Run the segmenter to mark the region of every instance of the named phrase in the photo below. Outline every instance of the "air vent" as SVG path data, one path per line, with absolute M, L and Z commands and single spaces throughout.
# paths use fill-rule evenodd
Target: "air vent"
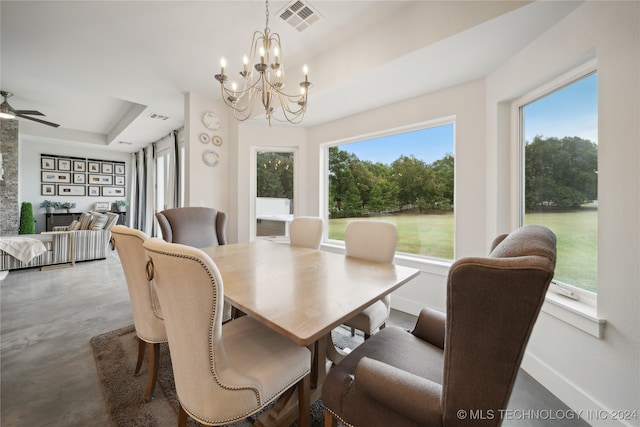
M 295 0 L 279 12 L 278 16 L 287 23 L 301 32 L 313 24 L 319 21 L 322 17 L 317 10 L 314 9 L 309 3 L 298 0 Z
M 149 118 L 157 120 L 167 120 L 170 118 L 167 116 L 154 113 L 150 113 L 148 116 Z

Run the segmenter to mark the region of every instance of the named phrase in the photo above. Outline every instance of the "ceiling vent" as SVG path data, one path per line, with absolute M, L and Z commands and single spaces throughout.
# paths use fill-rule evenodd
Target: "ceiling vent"
M 295 0 L 281 10 L 278 14 L 279 17 L 300 32 L 306 29 L 313 24 L 319 21 L 322 17 L 317 10 L 316 10 L 306 2 Z
M 156 120 L 167 120 L 170 118 L 167 116 L 154 113 L 151 113 L 147 116 L 150 118 Z

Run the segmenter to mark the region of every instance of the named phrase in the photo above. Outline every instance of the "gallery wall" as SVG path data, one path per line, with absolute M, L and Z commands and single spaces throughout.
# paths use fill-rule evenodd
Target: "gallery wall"
M 76 203 L 76 207 L 71 212 L 82 212 L 94 208 L 96 202 L 115 202 L 115 200 L 129 199 L 129 192 L 131 172 L 131 154 L 118 152 L 113 152 L 101 149 L 83 148 L 79 150 L 77 146 L 68 145 L 49 142 L 39 142 L 27 136 L 20 136 L 20 157 L 19 161 L 20 187 L 19 196 L 20 202 L 32 202 L 37 234 L 45 230 L 45 210 L 39 207 L 42 200 L 48 200 L 56 202 L 69 202 Z M 42 195 L 41 166 L 41 154 L 45 154 L 67 158 L 83 158 L 104 160 L 106 162 L 119 162 L 125 164 L 126 172 L 125 192 L 124 197 L 120 195 L 108 196 L 74 196 Z

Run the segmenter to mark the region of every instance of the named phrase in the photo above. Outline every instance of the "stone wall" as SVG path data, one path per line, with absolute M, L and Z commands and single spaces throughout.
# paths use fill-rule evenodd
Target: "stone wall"
M 0 153 L 2 153 L 4 174 L 4 183 L 0 185 L 0 235 L 14 235 L 18 234 L 19 228 L 19 214 L 20 204 L 18 198 L 19 183 L 18 178 L 19 153 L 18 136 L 18 120 L 3 120 L 0 120 Z

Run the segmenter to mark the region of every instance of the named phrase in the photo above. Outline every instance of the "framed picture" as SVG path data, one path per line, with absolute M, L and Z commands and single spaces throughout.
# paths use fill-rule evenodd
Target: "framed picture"
M 85 172 L 86 170 L 86 162 L 83 160 L 73 160 L 73 171 L 76 172 Z
M 113 176 L 109 175 L 96 175 L 90 174 L 88 179 L 88 183 L 94 185 L 113 185 Z
M 125 194 L 125 188 L 123 187 L 102 187 L 102 196 L 114 197 L 119 196 L 124 196 Z
M 52 170 L 56 169 L 56 163 L 54 158 L 42 157 L 41 158 L 41 169 Z
M 71 160 L 67 159 L 58 159 L 57 162 L 57 169 L 63 171 L 71 171 Z
M 86 175 L 83 173 L 73 173 L 73 183 L 76 184 L 85 184 L 86 182 Z
M 118 175 L 125 175 L 125 164 L 115 164 L 114 167 L 114 173 Z
M 88 172 L 93 173 L 101 173 L 100 162 L 89 161 L 88 164 Z
M 71 183 L 71 174 L 63 172 L 46 172 L 42 171 L 41 174 L 41 181 L 44 183 Z
M 85 196 L 85 191 L 86 187 L 83 185 L 68 185 L 58 184 L 58 196 Z
M 91 196 L 99 196 L 101 195 L 100 188 L 101 187 L 95 186 L 89 186 L 88 189 L 88 195 Z
M 55 185 L 53 184 L 41 184 L 41 195 L 46 196 L 51 196 L 55 195 Z
M 115 176 L 114 184 L 117 186 L 124 186 L 125 184 L 125 177 L 123 176 Z
M 101 168 L 101 173 L 105 174 L 109 174 L 113 173 L 113 164 L 111 163 L 102 163 Z
M 101 211 L 103 212 L 112 210 L 111 209 L 111 202 L 105 201 L 103 202 L 96 202 L 94 206 L 94 210 L 97 211 Z

